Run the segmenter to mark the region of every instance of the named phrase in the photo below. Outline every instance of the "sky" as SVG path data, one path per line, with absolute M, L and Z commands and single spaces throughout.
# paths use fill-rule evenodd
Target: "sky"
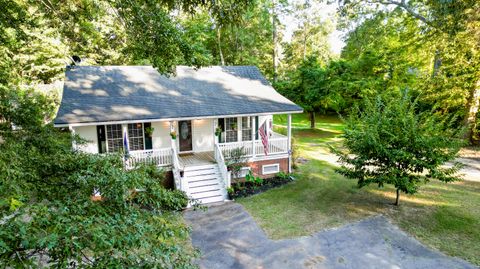
M 313 5 L 308 12 L 314 12 L 320 16 L 324 20 L 328 18 L 334 18 L 337 6 L 336 2 L 331 4 L 320 3 L 313 1 L 309 2 Z M 298 22 L 293 14 L 281 14 L 283 15 L 279 18 L 282 24 L 285 25 L 284 35 L 283 37 L 284 41 L 290 41 L 291 37 L 293 33 L 298 27 Z M 341 50 L 345 45 L 341 37 L 345 34 L 343 31 L 336 30 L 329 36 L 329 41 L 332 51 L 336 54 L 340 54 Z M 293 4 L 303 3 L 306 0 L 289 0 L 290 6 Z

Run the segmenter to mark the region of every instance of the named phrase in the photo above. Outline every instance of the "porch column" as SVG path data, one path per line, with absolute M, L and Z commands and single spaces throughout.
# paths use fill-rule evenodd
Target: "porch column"
M 174 130 L 174 123 L 173 121 L 169 121 L 170 129 L 170 130 L 169 137 L 170 135 Z M 176 145 L 175 144 L 175 139 L 171 138 L 171 146 L 173 149 Z
M 288 163 L 288 172 L 291 173 L 292 171 L 292 157 L 291 138 L 291 114 L 288 114 L 287 117 L 287 146 L 289 158 Z
M 252 127 L 251 131 L 252 141 L 252 158 L 255 158 L 256 154 L 255 139 L 256 125 L 256 121 L 254 116 L 250 117 Z
M 214 147 L 216 143 L 217 145 L 218 143 L 218 137 L 216 135 L 216 130 L 218 126 L 218 119 L 213 119 L 213 127 L 214 143 Z
M 77 147 L 75 139 L 75 129 L 70 125 L 69 124 L 69 128 L 72 138 L 72 148 L 73 150 L 77 150 Z

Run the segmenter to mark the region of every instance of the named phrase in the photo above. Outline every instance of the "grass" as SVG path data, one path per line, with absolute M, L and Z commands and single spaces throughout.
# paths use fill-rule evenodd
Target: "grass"
M 463 181 L 448 184 L 434 181 L 422 187 L 418 193 L 412 196 L 402 194 L 399 207 L 392 206 L 395 196 L 393 187 L 378 188 L 372 185 L 358 190 L 355 180 L 347 179 L 335 172 L 334 166 L 322 160 L 328 151 L 328 144 L 338 146 L 341 141 L 339 137 L 343 127 L 338 118 L 330 116 L 317 117 L 317 128 L 310 131 L 307 115 L 293 115 L 292 124 L 294 128 L 293 133 L 303 158 L 309 159 L 307 163 L 300 165 L 296 172 L 297 181 L 255 196 L 244 198 L 238 200 L 252 215 L 270 238 L 277 239 L 309 235 L 323 229 L 337 226 L 377 214 L 383 214 L 407 232 L 425 244 L 449 255 L 465 259 L 480 266 L 480 193 L 480 183 Z M 286 119 L 275 117 L 276 128 L 282 129 Z

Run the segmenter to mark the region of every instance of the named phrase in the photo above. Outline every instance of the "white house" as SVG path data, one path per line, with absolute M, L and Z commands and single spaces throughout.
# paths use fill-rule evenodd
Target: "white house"
M 125 163 L 129 168 L 139 162 L 153 162 L 157 165 L 172 171 L 176 188 L 183 190 L 191 197 L 206 203 L 221 201 L 227 198 L 226 189 L 230 184 L 230 176 L 224 161 L 234 149 L 242 147 L 248 157 L 248 168 L 255 174 L 262 177 L 269 177 L 280 171 L 290 172 L 291 132 L 291 113 L 302 113 L 301 108 L 275 91 L 257 68 L 252 66 L 216 66 L 197 69 L 182 66 L 177 68 L 174 76 L 168 77 L 160 74 L 150 66 L 75 66 L 67 69 L 61 105 L 54 123 L 56 127 L 67 127 L 74 133 L 87 140 L 86 144 L 79 146 L 79 150 L 91 153 L 125 152 L 128 146 L 129 158 Z M 272 131 L 272 118 L 273 114 L 288 114 L 288 136 L 281 135 Z M 268 143 L 263 142 L 258 127 L 265 127 Z

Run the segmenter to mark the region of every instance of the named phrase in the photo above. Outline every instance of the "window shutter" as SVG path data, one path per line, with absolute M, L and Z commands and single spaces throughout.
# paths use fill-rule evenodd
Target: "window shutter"
M 97 127 L 96 125 L 97 133 L 97 139 L 98 149 L 98 153 L 104 153 L 107 151 L 106 148 L 106 141 L 105 126 L 103 125 L 98 125 Z
M 259 123 L 259 116 L 256 116 L 255 119 L 255 128 L 256 126 L 255 135 L 255 140 L 258 140 L 258 136 L 259 134 L 258 135 Z
M 152 149 L 153 147 L 152 137 L 147 134 L 147 128 L 151 128 L 151 123 L 149 122 L 145 122 L 144 125 L 144 133 L 145 149 L 148 150 Z

